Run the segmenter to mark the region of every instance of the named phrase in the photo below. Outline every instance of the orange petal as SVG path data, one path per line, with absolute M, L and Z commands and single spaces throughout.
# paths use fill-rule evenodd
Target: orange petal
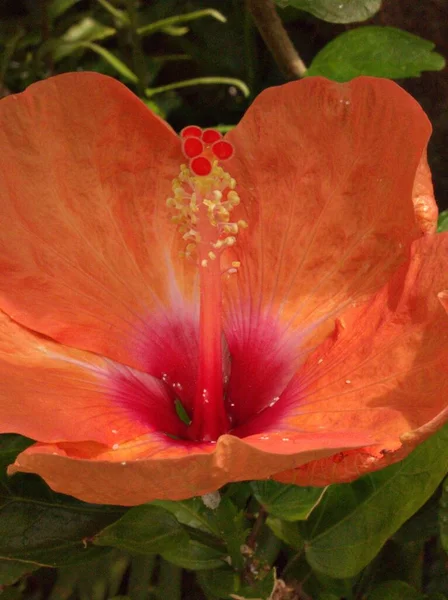
M 298 373 L 284 399 L 289 405 L 289 416 L 285 418 L 285 426 L 306 431 L 326 431 L 337 432 L 341 429 L 369 433 L 377 442 L 365 448 L 307 465 L 296 472 L 283 473 L 276 476 L 282 481 L 294 481 L 301 484 L 322 485 L 337 481 L 348 481 L 367 471 L 379 469 L 406 456 L 415 446 L 448 421 L 448 318 L 446 313 L 448 304 L 448 272 L 448 233 L 424 238 L 414 243 L 408 268 L 402 267 L 383 290 L 360 313 L 354 323 L 339 328 L 336 334 L 317 349 Z
M 230 328 L 247 333 L 254 313 L 277 315 L 285 327 L 299 328 L 303 335 L 307 329 L 335 315 L 354 301 L 367 297 L 380 288 L 408 254 L 411 242 L 422 235 L 422 215 L 426 206 L 434 221 L 432 194 L 428 173 L 423 166 L 417 171 L 431 131 L 429 121 L 416 101 L 397 85 L 387 80 L 364 77 L 342 84 L 319 78 L 310 78 L 266 90 L 255 100 L 240 123 L 226 138 L 234 145 L 235 154 L 226 167 L 237 181 L 241 201 L 240 212 L 250 227 L 240 233 L 231 259 L 242 261 L 237 276 L 229 278 L 227 296 Z M 417 215 L 413 205 L 413 193 L 416 198 Z
M 147 339 L 148 316 L 155 312 L 163 313 L 167 302 L 175 302 L 183 283 L 182 273 L 174 271 L 187 267 L 180 261 L 170 262 L 170 251 L 176 231 L 169 221 L 165 200 L 171 193 L 171 181 L 183 160 L 180 142 L 175 133 L 124 86 L 111 78 L 92 73 L 73 73 L 55 77 L 33 85 L 23 94 L 10 96 L 0 101 L 0 224 L 0 307 L 16 321 L 65 344 L 92 351 L 138 368 L 143 368 L 138 345 Z
M 435 200 L 431 174 L 427 160 L 426 152 L 424 152 L 418 167 L 414 183 L 413 194 L 414 208 L 418 222 L 422 230 L 426 234 L 431 234 L 437 232 L 438 208 Z
M 294 441 L 285 442 L 273 436 L 267 440 L 257 435 L 244 441 L 228 434 L 220 437 L 216 445 L 175 442 L 154 434 L 122 445 L 115 451 L 102 451 L 90 444 L 67 444 L 51 445 L 35 444 L 19 455 L 15 463 L 7 470 L 11 474 L 18 471 L 37 473 L 56 491 L 74 496 L 87 502 L 126 505 L 136 505 L 156 499 L 182 499 L 211 492 L 229 482 L 265 478 L 280 470 L 291 468 L 324 456 L 370 443 L 371 439 L 365 435 L 353 435 L 350 440 L 340 434 L 330 435 L 305 435 Z
M 0 311 L 0 378 L 2 385 L 0 392 L 0 433 L 15 432 L 43 442 L 76 441 L 90 441 L 111 447 L 121 441 L 132 439 L 156 427 L 183 425 L 176 416 L 172 399 L 167 394 L 162 383 L 149 376 L 87 352 L 75 350 L 61 345 L 23 328 Z

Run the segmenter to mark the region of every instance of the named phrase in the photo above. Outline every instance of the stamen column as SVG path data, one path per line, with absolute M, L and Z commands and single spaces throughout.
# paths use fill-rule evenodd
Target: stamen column
M 229 430 L 229 421 L 225 410 L 223 392 L 224 388 L 223 381 L 222 324 L 222 298 L 220 260 L 210 260 L 207 254 L 199 253 L 201 265 L 200 270 L 200 320 L 199 343 L 199 363 L 196 395 L 194 399 L 192 421 L 189 430 L 192 439 L 207 441 L 215 441 L 221 435 Z
M 182 165 L 178 178 L 173 181 L 173 197 L 167 200 L 167 205 L 176 211 L 172 219 L 186 243 L 184 255 L 186 260 L 195 260 L 199 270 L 200 292 L 199 345 L 197 385 L 195 395 L 192 399 L 192 413 L 187 435 L 191 440 L 209 442 L 215 441 L 230 429 L 230 423 L 225 409 L 223 359 L 222 296 L 222 279 L 221 256 L 226 249 L 235 244 L 239 229 L 247 227 L 246 221 L 231 222 L 230 215 L 241 200 L 235 190 L 236 181 L 218 163 L 233 155 L 233 148 L 229 142 L 221 139 L 221 135 L 213 130 L 202 131 L 199 127 L 191 126 L 182 131 L 184 155 L 189 159 L 189 166 Z M 240 262 L 234 261 L 225 273 L 236 273 Z

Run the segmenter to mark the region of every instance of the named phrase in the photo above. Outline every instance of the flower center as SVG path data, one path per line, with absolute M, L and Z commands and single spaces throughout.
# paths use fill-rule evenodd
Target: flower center
M 219 161 L 230 157 L 234 153 L 231 144 L 221 139 L 221 135 L 213 129 L 202 131 L 198 126 L 186 127 L 182 132 L 184 154 L 189 160 L 189 166 L 182 165 L 179 175 L 173 182 L 173 196 L 167 200 L 167 205 L 176 212 L 172 218 L 186 244 L 185 250 L 181 255 L 187 260 L 194 260 L 199 268 L 200 291 L 199 354 L 197 386 L 193 403 L 193 413 L 187 436 L 192 440 L 213 441 L 231 428 L 225 407 L 223 365 L 222 294 L 222 274 L 221 257 L 225 251 L 236 243 L 239 228 L 248 227 L 245 221 L 231 222 L 231 213 L 241 200 L 235 190 L 236 181 L 219 165 Z M 236 273 L 240 263 L 235 262 L 225 272 Z

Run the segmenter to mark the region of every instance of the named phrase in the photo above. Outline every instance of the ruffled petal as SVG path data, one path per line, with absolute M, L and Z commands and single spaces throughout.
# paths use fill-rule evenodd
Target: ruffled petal
M 437 230 L 438 212 L 438 207 L 434 197 L 434 192 L 432 182 L 432 178 L 429 166 L 427 160 L 426 152 L 424 152 L 419 164 L 414 182 L 413 195 L 414 208 L 417 220 L 423 233 L 426 234 L 434 234 Z
M 179 139 L 173 131 L 124 86 L 111 78 L 92 73 L 73 73 L 55 77 L 31 86 L 25 93 L 4 98 L 0 106 L 0 307 L 15 320 L 62 343 L 98 353 L 128 365 L 144 369 L 140 348 L 146 341 L 149 318 L 153 312 L 163 316 L 167 305 L 178 306 L 191 291 L 182 270 L 189 268 L 185 261 L 170 259 L 178 235 L 170 221 L 164 202 L 171 192 L 171 179 L 177 175 L 183 158 Z
M 277 479 L 309 485 L 320 485 L 340 481 L 349 481 L 368 471 L 375 470 L 402 459 L 418 444 L 448 421 L 448 291 L 447 261 L 448 257 L 448 233 L 426 237 L 414 243 L 409 266 L 400 268 L 385 288 L 366 307 L 358 309 L 357 316 L 347 315 L 347 322 L 341 321 L 335 333 L 310 356 L 278 403 L 277 411 L 284 402 L 282 427 L 307 431 L 338 431 L 342 429 L 369 433 L 377 442 L 360 450 L 339 454 L 331 458 L 311 463 L 294 472 L 279 474 Z
M 220 437 L 216 445 L 184 443 L 152 434 L 122 445 L 116 450 L 105 450 L 91 444 L 65 444 L 51 445 L 35 444 L 19 455 L 15 463 L 9 467 L 9 474 L 19 471 L 34 473 L 41 475 L 54 491 L 71 495 L 88 502 L 110 504 L 135 505 L 157 499 L 183 499 L 211 492 L 231 481 L 266 478 L 278 471 L 295 467 L 311 460 L 370 443 L 371 439 L 365 435 L 355 435 L 349 440 L 340 435 L 305 435 L 295 441 L 291 440 L 287 443 L 274 435 L 268 439 L 258 436 L 242 440 L 230 435 Z
M 298 329 L 304 335 L 335 316 L 353 302 L 368 297 L 384 285 L 397 266 L 406 260 L 411 242 L 434 225 L 434 207 L 430 179 L 423 157 L 431 128 L 425 114 L 412 97 L 392 81 L 363 77 L 343 85 L 315 77 L 266 90 L 255 100 L 240 123 L 227 137 L 235 147 L 234 157 L 228 161 L 228 170 L 236 180 L 241 198 L 240 213 L 249 226 L 239 234 L 231 259 L 242 262 L 238 273 L 228 279 L 226 301 L 229 328 L 250 346 L 259 314 L 277 318 L 285 329 Z M 424 219 L 426 214 L 431 216 L 431 224 Z
M 133 439 L 155 429 L 174 435 L 182 433 L 183 425 L 176 414 L 173 399 L 164 384 L 152 377 L 87 352 L 65 347 L 43 336 L 35 334 L 14 322 L 0 311 L 0 379 L 2 383 L 0 391 L 0 433 L 18 433 L 42 442 L 63 442 L 87 441 L 111 447 L 122 441 Z

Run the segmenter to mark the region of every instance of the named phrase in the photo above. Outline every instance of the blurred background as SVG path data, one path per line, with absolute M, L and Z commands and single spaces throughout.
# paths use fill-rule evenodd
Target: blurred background
M 237 123 L 251 101 L 263 88 L 284 82 L 285 78 L 262 39 L 251 15 L 244 0 L 0 0 L 0 95 L 19 92 L 33 82 L 58 73 L 77 70 L 93 70 L 119 78 L 178 130 L 190 122 L 206 126 L 231 126 Z M 342 0 L 339 5 L 333 0 L 320 0 L 314 4 L 308 0 L 276 0 L 278 14 L 305 64 L 315 73 L 314 61 L 321 51 L 343 34 L 364 27 L 381 26 L 386 32 L 394 28 L 432 42 L 440 56 L 448 56 L 448 2 L 444 0 L 427 0 L 419 2 L 408 0 Z M 433 173 L 438 200 L 441 207 L 448 207 L 448 72 L 442 60 L 429 60 L 429 50 L 414 63 L 414 72 L 400 68 L 418 48 L 414 48 L 408 37 L 390 49 L 381 39 L 370 41 L 384 54 L 358 62 L 358 73 L 377 74 L 394 78 L 419 101 L 431 119 L 434 129 L 429 158 Z M 378 70 L 378 63 L 389 57 L 398 69 Z M 327 72 L 318 64 L 317 72 L 338 79 L 332 70 Z M 358 36 L 357 42 L 362 51 L 364 39 Z M 344 51 L 338 69 L 343 71 Z M 325 8 L 327 12 L 316 10 L 316 6 Z M 349 70 L 345 78 L 355 75 Z

